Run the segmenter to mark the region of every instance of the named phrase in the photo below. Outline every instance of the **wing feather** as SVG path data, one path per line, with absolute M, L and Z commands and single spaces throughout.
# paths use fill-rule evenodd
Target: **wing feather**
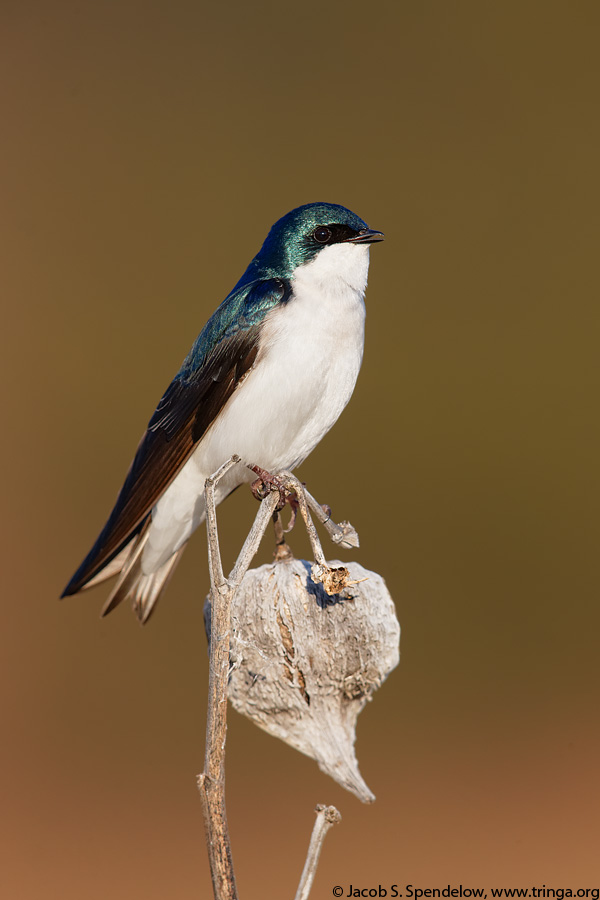
M 233 292 L 219 308 L 202 331 L 177 375 L 161 399 L 143 437 L 112 512 L 95 544 L 63 592 L 62 596 L 74 594 L 82 589 L 103 570 L 144 527 L 155 504 L 192 454 L 196 446 L 225 405 L 240 382 L 254 364 L 258 351 L 260 325 L 268 311 L 278 304 L 287 300 L 290 294 L 290 285 L 279 278 L 247 285 Z

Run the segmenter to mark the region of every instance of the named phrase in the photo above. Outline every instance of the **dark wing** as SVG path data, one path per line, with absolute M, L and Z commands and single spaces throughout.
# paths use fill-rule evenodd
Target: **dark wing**
M 111 514 L 95 544 L 63 592 L 62 597 L 77 593 L 109 563 L 140 530 L 155 504 L 189 458 L 196 446 L 256 359 L 261 322 L 268 311 L 278 304 L 287 300 L 290 294 L 290 286 L 279 278 L 248 285 L 232 293 L 219 308 L 202 331 L 176 377 L 166 391 L 150 421 Z

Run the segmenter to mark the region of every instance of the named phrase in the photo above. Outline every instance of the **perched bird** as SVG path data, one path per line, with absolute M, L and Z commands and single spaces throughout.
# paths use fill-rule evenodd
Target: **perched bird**
M 205 517 L 204 488 L 205 480 L 235 453 L 243 459 L 218 486 L 217 503 L 239 485 L 256 479 L 248 465 L 256 465 L 271 473 L 293 469 L 305 459 L 340 416 L 353 391 L 363 356 L 365 310 L 364 299 L 369 263 L 369 245 L 384 238 L 350 210 L 335 204 L 311 203 L 295 209 L 276 222 L 240 280 L 205 325 L 152 416 L 112 512 L 97 541 L 63 592 L 63 598 L 117 574 L 117 580 L 102 615 L 130 597 L 140 621 L 146 621 L 192 534 Z

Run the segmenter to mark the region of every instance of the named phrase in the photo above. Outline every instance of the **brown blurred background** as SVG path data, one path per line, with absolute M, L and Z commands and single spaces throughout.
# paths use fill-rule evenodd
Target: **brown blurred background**
M 355 396 L 338 424 L 299 472 L 315 494 L 358 528 L 363 544 L 353 558 L 385 575 L 403 628 L 401 663 L 359 721 L 357 750 L 363 775 L 379 800 L 366 808 L 323 776 L 315 765 L 231 713 L 228 746 L 228 805 L 239 889 L 243 898 L 293 897 L 317 802 L 335 803 L 344 819 L 327 839 L 313 897 L 329 898 L 333 884 L 598 887 L 598 700 L 598 230 L 599 220 L 598 5 L 594 3 L 453 3 L 201 4 L 188 2 L 5 3 L 0 22 L 3 435 L 2 848 L 0 894 L 8 898 L 209 898 L 210 885 L 195 776 L 202 768 L 207 661 L 201 611 L 208 582 L 203 530 L 194 540 L 152 622 L 142 631 L 127 608 L 99 621 L 106 588 L 58 603 L 57 596 L 101 529 L 150 413 L 203 323 L 241 274 L 274 220 L 297 204 L 318 200 L 343 203 L 387 235 L 371 252 L 366 355 Z M 221 508 L 224 547 L 232 560 L 256 508 L 247 490 Z M 298 555 L 309 551 L 299 530 L 291 538 Z

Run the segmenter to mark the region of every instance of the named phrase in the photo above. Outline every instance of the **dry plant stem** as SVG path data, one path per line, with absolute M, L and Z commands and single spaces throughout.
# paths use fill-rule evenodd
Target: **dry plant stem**
M 320 523 L 324 526 L 333 542 L 347 548 L 359 548 L 359 540 L 357 532 L 349 522 L 343 522 L 337 525 L 305 487 L 304 492 L 307 504 L 317 518 Z
M 204 772 L 197 777 L 202 803 L 208 852 L 215 900 L 237 900 L 237 895 L 225 805 L 225 759 L 227 692 L 230 658 L 231 601 L 258 549 L 261 540 L 279 502 L 279 491 L 272 491 L 261 503 L 253 524 L 229 577 L 225 579 L 220 553 L 215 502 L 215 486 L 241 459 L 234 456 L 206 481 L 205 490 L 211 597 L 210 658 L 206 741 Z M 296 900 L 306 900 L 313 881 L 324 837 L 331 826 L 342 818 L 334 807 L 318 806 L 316 819 Z M 284 472 L 281 479 L 295 491 L 316 562 L 326 567 L 325 556 L 309 512 L 304 486 L 290 473 Z M 311 496 L 311 505 L 318 507 L 319 515 L 328 518 Z M 344 530 L 332 523 L 335 533 Z
M 211 587 L 211 628 L 209 681 L 206 744 L 204 771 L 198 778 L 204 817 L 207 845 L 215 900 L 237 900 L 237 895 L 225 805 L 225 754 L 227 699 L 231 618 L 231 599 L 250 564 L 274 511 L 278 497 L 272 493 L 262 504 L 229 579 L 224 578 L 220 554 L 214 497 L 215 485 L 239 461 L 239 457 L 233 457 L 206 481 L 205 489 Z
M 312 833 L 305 863 L 296 895 L 294 900 L 307 900 L 314 880 L 321 850 L 325 836 L 331 827 L 341 821 L 341 815 L 335 807 L 320 805 L 316 807 L 317 816 Z
M 263 536 L 272 518 L 279 500 L 277 493 L 271 493 L 266 499 L 262 501 L 252 526 L 228 580 L 229 585 L 232 591 L 237 589 L 248 569 L 257 551 Z
M 280 513 L 276 511 L 273 515 L 273 520 L 276 546 L 275 548 L 274 557 L 276 561 L 293 560 L 293 554 L 286 540 Z
M 274 529 L 275 535 L 276 545 L 282 545 L 285 541 L 285 533 L 284 531 L 280 513 L 276 511 L 273 516 Z
M 317 532 L 309 512 L 307 502 L 305 489 L 301 482 L 295 476 L 288 472 L 283 472 L 278 476 L 287 488 L 294 490 L 311 545 L 315 562 L 322 566 L 327 567 L 327 563 L 325 557 Z

